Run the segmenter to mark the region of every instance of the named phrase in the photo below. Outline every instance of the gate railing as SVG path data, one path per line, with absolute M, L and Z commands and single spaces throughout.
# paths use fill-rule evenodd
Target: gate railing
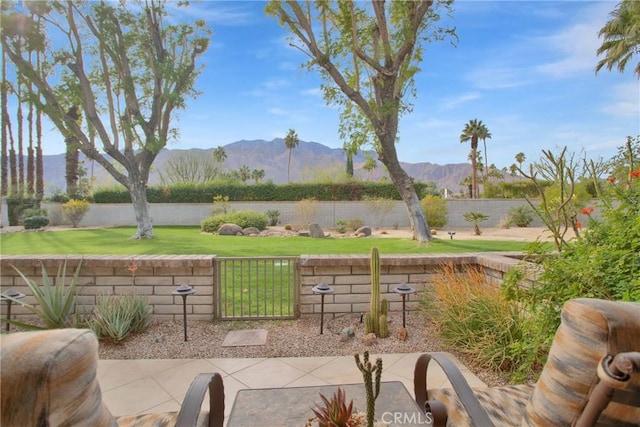
M 297 257 L 287 257 L 227 258 L 222 257 L 216 258 L 214 268 L 216 292 L 215 310 L 217 319 L 231 320 L 286 319 L 299 317 L 299 262 Z

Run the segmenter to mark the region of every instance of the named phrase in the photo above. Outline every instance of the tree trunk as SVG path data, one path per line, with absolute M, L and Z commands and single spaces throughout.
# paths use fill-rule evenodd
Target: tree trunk
M 6 58 L 3 50 L 2 59 L 2 78 L 0 90 L 0 99 L 2 119 L 1 128 L 1 143 L 0 166 L 0 196 L 6 196 L 8 193 L 8 170 L 7 166 L 8 160 L 8 131 L 7 133 L 8 124 L 6 121 L 8 118 L 8 99 L 7 90 L 8 92 L 6 77 Z
M 426 218 L 413 184 L 413 180 L 402 168 L 398 161 L 395 146 L 395 132 L 391 137 L 384 141 L 379 136 L 381 144 L 385 150 L 384 155 L 380 159 L 387 169 L 391 178 L 394 183 L 407 207 L 408 215 L 413 235 L 413 239 L 421 243 L 427 243 L 432 238 Z
M 471 140 L 471 151 L 472 173 L 472 198 L 478 198 L 478 194 L 477 171 L 477 139 L 474 135 Z
M 26 189 L 28 197 L 33 197 L 35 193 L 35 174 L 34 143 L 33 139 L 34 129 L 34 109 L 33 102 L 29 102 L 28 123 L 28 132 L 29 138 L 27 152 L 27 181 Z M 31 87 L 30 90 L 31 93 Z
M 42 143 L 42 113 L 38 107 L 36 110 L 36 151 L 35 155 L 36 161 L 36 196 L 38 200 L 42 200 L 44 193 L 44 171 Z
M 153 227 L 149 213 L 146 191 L 146 183 L 139 181 L 141 180 L 129 179 L 130 184 L 128 188 L 130 192 L 137 224 L 137 232 L 130 239 L 146 239 L 154 237 Z

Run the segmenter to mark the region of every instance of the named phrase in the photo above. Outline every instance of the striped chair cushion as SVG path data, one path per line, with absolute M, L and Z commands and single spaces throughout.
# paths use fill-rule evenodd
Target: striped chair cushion
M 577 419 L 586 404 L 590 391 L 597 381 L 597 367 L 600 359 L 608 354 L 614 355 L 620 352 L 640 351 L 640 303 L 627 303 L 585 298 L 571 300 L 564 304 L 562 315 L 562 322 L 556 334 L 545 366 L 525 411 L 522 426 L 569 426 Z M 602 415 L 604 419 L 609 421 L 614 425 L 640 425 L 640 409 L 611 402 Z M 639 384 L 638 378 L 631 381 Z
M 116 426 L 116 421 L 102 402 L 101 393 L 96 377 L 98 341 L 91 330 L 69 329 L 51 331 L 21 332 L 2 336 L 0 343 L 1 391 L 0 417 L 2 426 Z
M 513 385 L 511 386 L 484 388 L 475 388 L 473 391 L 481 405 L 485 410 L 494 424 L 501 427 L 518 426 L 522 419 L 527 402 L 533 390 L 533 385 Z M 432 389 L 428 391 L 429 400 L 437 400 L 443 403 L 447 409 L 447 427 L 453 427 L 468 426 L 472 425 L 467 413 L 457 396 L 454 390 L 450 388 L 442 388 L 438 389 Z
M 160 427 L 175 426 L 177 420 L 178 412 L 167 412 L 163 413 L 158 413 L 128 416 L 122 416 L 117 418 L 118 427 Z M 204 411 L 200 413 L 197 422 L 196 427 L 204 427 L 208 426 L 208 412 Z

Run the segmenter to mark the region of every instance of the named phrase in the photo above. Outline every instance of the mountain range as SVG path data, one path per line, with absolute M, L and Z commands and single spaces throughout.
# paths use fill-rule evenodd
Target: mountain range
M 251 170 L 264 170 L 265 174 L 262 182 L 271 181 L 277 184 L 287 183 L 289 151 L 286 147 L 282 138 L 277 138 L 270 141 L 260 140 L 242 140 L 223 146 L 226 156 L 223 166 L 225 170 L 237 169 L 245 165 Z M 343 174 L 346 167 L 346 154 L 342 148 L 331 148 L 319 143 L 302 141 L 291 151 L 290 178 L 291 182 L 315 181 L 322 180 L 330 181 L 332 177 Z M 440 165 L 427 162 L 417 163 L 400 162 L 405 171 L 417 181 L 426 182 L 434 182 L 439 189 L 445 189 L 458 194 L 464 188 L 459 184 L 470 172 L 470 164 L 464 163 Z M 151 185 L 160 184 L 160 173 L 165 170 L 167 163 L 181 156 L 190 155 L 200 158 L 213 158 L 214 148 L 206 149 L 168 149 L 164 148 L 158 155 L 153 165 L 149 181 Z M 44 155 L 44 168 L 45 194 L 52 194 L 56 189 L 65 190 L 65 154 Z M 378 161 L 378 167 L 369 173 L 363 169 L 367 153 L 359 153 L 353 157 L 355 177 L 364 180 L 378 180 L 386 174 L 382 164 Z M 88 160 L 81 153 L 81 159 L 89 177 L 94 177 L 96 186 L 106 186 L 115 184 L 115 180 L 96 162 Z M 371 157 L 376 158 L 374 153 L 370 152 Z

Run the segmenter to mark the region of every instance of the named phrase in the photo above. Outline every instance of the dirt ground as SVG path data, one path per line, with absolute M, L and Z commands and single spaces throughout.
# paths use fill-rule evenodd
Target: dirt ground
M 544 227 L 528 227 L 522 228 L 518 227 L 506 228 L 480 228 L 481 235 L 475 235 L 472 227 L 467 228 L 455 228 L 440 230 L 436 230 L 432 237 L 442 239 L 451 239 L 449 232 L 455 233 L 452 239 L 469 240 L 506 240 L 532 242 L 538 239 L 545 241 L 551 239 L 551 233 Z M 412 234 L 410 229 L 400 229 L 396 230 L 392 229 L 381 228 L 372 230 L 372 235 L 378 237 L 392 237 L 411 238 Z
M 544 227 L 528 227 L 522 228 L 518 227 L 506 228 L 481 228 L 481 235 L 475 235 L 471 226 L 467 228 L 449 228 L 441 230 L 435 230 L 432 237 L 442 239 L 451 239 L 449 232 L 455 233 L 452 239 L 469 240 L 506 240 L 532 242 L 539 238 L 541 240 L 546 241 L 551 239 L 551 233 Z M 372 236 L 379 237 L 412 238 L 412 231 L 408 228 L 400 228 L 398 229 L 381 227 L 372 229 Z M 0 233 L 7 233 L 20 232 L 24 231 L 23 226 L 0 227 Z M 47 232 L 73 230 L 68 226 L 47 226 L 43 231 Z M 322 230 L 334 237 L 350 237 L 350 233 L 342 234 L 338 233 L 335 229 L 326 228 Z M 269 229 L 276 231 L 284 231 L 283 227 L 269 227 Z M 97 227 L 79 227 L 75 229 L 89 229 Z

